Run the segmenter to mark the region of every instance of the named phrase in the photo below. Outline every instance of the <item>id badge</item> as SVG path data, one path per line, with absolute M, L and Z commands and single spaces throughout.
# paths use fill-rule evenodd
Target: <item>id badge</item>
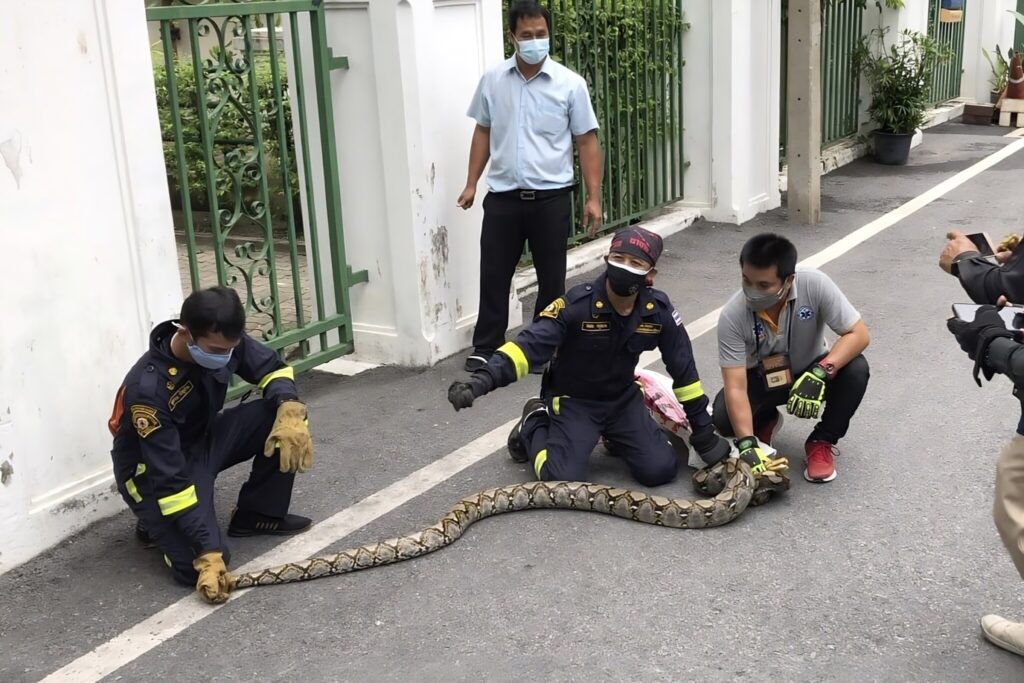
M 791 370 L 790 362 L 787 354 L 778 354 L 765 358 L 760 361 L 760 372 L 764 380 L 766 389 L 770 391 L 789 387 L 793 381 Z

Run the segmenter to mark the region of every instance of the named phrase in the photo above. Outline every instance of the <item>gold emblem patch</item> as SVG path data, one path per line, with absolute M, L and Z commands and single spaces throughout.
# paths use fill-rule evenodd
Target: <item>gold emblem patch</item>
M 187 381 L 169 398 L 168 403 L 169 408 L 172 412 L 180 402 L 193 390 L 194 386 L 191 381 Z
M 156 415 L 156 410 L 149 406 L 135 404 L 131 406 L 131 418 L 136 430 L 140 437 L 144 439 L 153 432 L 160 428 L 161 424 Z
M 543 317 L 548 317 L 556 320 L 558 316 L 565 306 L 565 300 L 561 297 L 559 297 L 546 307 L 539 315 Z

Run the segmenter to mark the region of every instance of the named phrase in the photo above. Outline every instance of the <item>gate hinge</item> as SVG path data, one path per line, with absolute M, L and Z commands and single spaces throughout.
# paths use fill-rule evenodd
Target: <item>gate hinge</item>
M 327 48 L 328 58 L 328 68 L 331 70 L 342 69 L 349 70 L 349 59 L 345 56 L 335 56 L 332 48 Z
M 354 271 L 351 266 L 348 266 L 348 280 L 350 285 L 353 285 L 363 283 L 368 283 L 369 279 L 368 270 Z

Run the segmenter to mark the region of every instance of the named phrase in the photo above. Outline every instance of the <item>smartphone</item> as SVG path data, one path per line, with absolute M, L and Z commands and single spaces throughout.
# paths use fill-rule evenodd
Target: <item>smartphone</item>
M 999 313 L 1004 322 L 1006 329 L 1016 331 L 1024 328 L 1024 306 L 1018 305 L 1009 305 L 1002 308 Z M 980 306 L 976 304 L 952 304 L 953 315 L 958 319 L 967 322 L 972 322 Z
M 987 233 L 983 232 L 965 235 L 974 244 L 982 256 L 994 256 L 995 252 L 995 248 L 990 239 Z

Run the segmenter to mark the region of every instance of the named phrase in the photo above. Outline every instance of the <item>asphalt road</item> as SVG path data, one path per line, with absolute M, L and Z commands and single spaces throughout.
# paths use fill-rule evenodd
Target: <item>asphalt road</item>
M 451 547 L 416 561 L 303 584 L 252 590 L 112 673 L 107 680 L 341 681 L 566 680 L 1018 681 L 1024 679 L 1024 662 L 982 640 L 977 620 L 989 611 L 1024 620 L 1024 592 L 991 522 L 994 463 L 998 450 L 1013 432 L 1020 412 L 1004 377 L 979 390 L 970 377 L 971 364 L 944 327 L 952 302 L 968 300 L 935 263 L 947 229 L 988 230 L 995 239 L 1020 226 L 1022 153 L 1016 154 L 822 267 L 860 310 L 871 331 L 871 386 L 837 460 L 838 478 L 828 485 L 810 485 L 799 476 L 809 421 L 788 420 L 775 445 L 794 462 L 793 488 L 784 497 L 749 511 L 725 528 L 679 532 L 603 516 L 561 511 L 533 511 L 482 521 Z M 382 368 L 349 379 L 310 373 L 299 386 L 310 405 L 318 458 L 315 469 L 297 480 L 293 510 L 323 519 L 463 446 L 517 415 L 524 400 L 538 389 L 536 376 L 480 400 L 472 410 L 455 414 L 443 399 L 446 386 L 461 374 L 462 355 L 429 369 Z M 157 554 L 135 545 L 127 513 L 101 522 L 0 579 L 0 681 L 36 681 L 190 594 L 170 581 Z M 717 308 L 739 287 L 738 250 L 747 237 L 766 229 L 792 238 L 806 258 L 1010 143 L 997 130 L 950 124 L 928 132 L 906 168 L 888 168 L 863 159 L 824 178 L 823 223 L 812 228 L 789 226 L 781 209 L 739 227 L 700 222 L 667 240 L 658 278 L 688 323 Z M 410 531 L 434 522 L 460 497 L 480 489 L 529 479 L 527 468 L 512 463 L 502 449 L 335 543 L 332 551 Z M 707 391 L 720 387 L 713 330 L 693 342 Z M 621 462 L 595 454 L 592 480 L 629 485 Z M 218 505 L 224 524 L 245 471 L 238 467 L 221 478 Z M 271 539 L 235 539 L 236 566 L 275 546 Z M 683 466 L 679 480 L 661 492 L 690 496 L 689 471 Z

